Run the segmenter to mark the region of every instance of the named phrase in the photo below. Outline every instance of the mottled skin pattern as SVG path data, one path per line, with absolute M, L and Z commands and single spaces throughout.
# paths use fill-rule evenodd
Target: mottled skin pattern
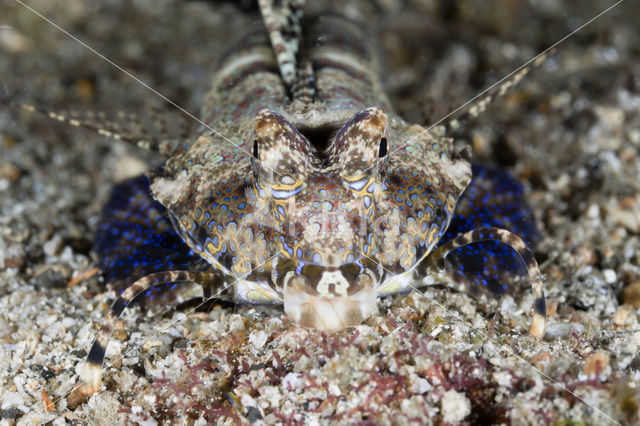
M 390 108 L 377 77 L 378 66 L 370 49 L 359 50 L 345 43 L 357 41 L 358 46 L 366 45 L 364 36 L 357 27 L 338 18 L 325 17 L 316 27 L 331 34 L 308 54 L 314 60 L 315 80 L 315 97 L 309 104 L 289 98 L 271 51 L 265 45 L 266 39 L 251 35 L 236 49 L 216 76 L 203 113 L 210 127 L 228 129 L 243 150 L 235 149 L 206 130 L 188 151 L 168 159 L 162 176 L 151 176 L 153 196 L 170 210 L 186 242 L 203 257 L 237 277 L 242 276 L 274 255 L 323 267 L 332 267 L 360 260 L 363 256 L 384 253 L 380 261 L 386 271 L 397 273 L 409 271 L 437 242 L 446 228 L 457 200 L 471 178 L 470 164 L 461 159 L 452 160 L 450 140 L 401 121 Z M 274 282 L 274 296 L 281 291 Z
M 133 181 L 121 188 L 128 195 L 108 206 L 98 235 L 109 235 L 121 242 L 113 249 L 99 242 L 97 248 L 102 265 L 123 288 L 126 277 L 139 279 L 124 289 L 105 320 L 88 357 L 79 396 L 94 392 L 100 387 L 101 367 L 109 337 L 121 312 L 138 296 L 156 289 L 161 304 L 196 296 L 216 297 L 242 303 L 284 304 L 285 313 L 300 324 L 331 330 L 357 324 L 376 311 L 376 297 L 413 289 L 411 280 L 418 265 L 425 274 L 446 266 L 446 255 L 468 244 L 490 239 L 508 245 L 523 261 L 537 301 L 530 333 L 540 338 L 544 334 L 545 316 L 544 297 L 536 261 L 523 240 L 501 227 L 504 221 L 455 220 L 462 223 L 462 235 L 442 243 L 460 198 L 472 179 L 471 165 L 464 156 L 456 152 L 442 125 L 428 129 L 404 122 L 392 109 L 382 87 L 378 57 L 370 43 L 371 37 L 356 23 L 331 15 L 304 22 L 302 42 L 278 44 L 278 27 L 268 24 L 275 22 L 270 1 L 261 2 L 268 30 L 261 26 L 248 32 L 220 63 L 200 115 L 209 127 L 188 141 L 169 144 L 135 143 L 161 147 L 168 158 L 161 170 L 148 173 L 153 200 L 145 195 L 146 181 Z M 461 266 L 469 263 L 469 252 L 455 252 L 447 264 Z M 489 178 L 480 191 L 489 191 L 502 180 Z M 298 2 L 286 2 L 291 12 L 299 18 Z M 295 80 L 289 85 L 291 64 L 295 65 Z M 298 55 L 285 51 L 295 45 Z M 500 248 L 494 250 L 497 259 L 502 258 Z M 464 229 L 468 224 L 486 229 Z M 472 205 L 477 195 L 467 197 Z

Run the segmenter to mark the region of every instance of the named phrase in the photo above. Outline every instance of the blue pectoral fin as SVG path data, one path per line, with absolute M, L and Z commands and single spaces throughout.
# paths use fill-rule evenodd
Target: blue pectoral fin
M 494 167 L 473 165 L 473 179 L 457 204 L 452 220 L 445 234 L 441 240 L 442 244 L 464 233 L 475 229 L 493 227 L 505 229 L 521 237 L 531 249 L 541 238 L 536 226 L 534 215 L 524 199 L 522 186 L 506 171 Z M 515 279 L 527 277 L 527 270 L 520 257 L 509 245 L 498 241 L 482 241 L 469 244 L 451 251 L 446 258 L 445 267 L 455 278 L 467 283 L 472 292 L 486 290 L 497 297 L 509 290 L 509 283 Z
M 132 282 L 146 275 L 158 272 L 173 270 L 205 270 L 208 265 L 184 243 L 172 227 L 165 208 L 151 197 L 148 180 L 144 175 L 128 180 L 114 187 L 110 199 L 103 209 L 97 231 L 94 248 L 98 256 L 98 265 L 104 273 L 106 281 L 113 286 L 118 294 Z M 160 287 L 149 290 L 147 295 L 142 295 L 146 305 L 166 302 L 172 293 L 178 294 L 179 290 L 171 282 Z

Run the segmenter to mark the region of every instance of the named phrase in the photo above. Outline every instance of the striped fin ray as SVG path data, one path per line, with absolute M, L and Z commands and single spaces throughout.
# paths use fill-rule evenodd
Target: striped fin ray
M 148 179 L 144 176 L 139 176 L 120 183 L 113 188 L 110 199 L 103 208 L 97 227 L 94 249 L 98 257 L 98 264 L 105 277 L 105 281 L 111 285 L 118 294 L 122 292 L 130 282 L 152 273 L 173 270 L 207 271 L 212 267 L 202 258 L 190 250 L 173 228 L 166 209 L 151 197 Z M 172 304 L 172 297 L 174 290 L 165 286 L 150 290 L 135 300 L 147 308 L 162 307 Z
M 75 127 L 81 127 L 118 141 L 123 141 L 149 151 L 156 152 L 164 156 L 169 157 L 182 150 L 186 150 L 193 140 L 189 135 L 190 125 L 182 115 L 152 110 L 144 117 L 137 114 L 118 111 L 114 117 L 104 112 L 86 111 L 53 111 L 35 105 L 16 103 L 12 103 L 13 107 L 30 112 L 38 112 L 60 122 L 66 123 Z M 177 123 L 177 129 L 168 129 L 168 122 Z M 172 116 L 167 118 L 167 113 Z
M 476 229 L 492 227 L 505 229 L 519 236 L 524 240 L 529 247 L 533 247 L 541 238 L 536 226 L 535 218 L 525 199 L 523 187 L 507 172 L 496 167 L 472 165 L 473 179 L 457 203 L 452 219 L 441 240 L 443 244 L 459 235 Z M 466 283 L 473 294 L 485 289 L 497 297 L 509 290 L 508 283 L 515 278 L 526 277 L 527 273 L 517 253 L 509 246 L 496 241 L 486 241 L 466 245 L 451 252 L 447 257 L 446 265 L 448 270 L 456 279 Z
M 116 299 L 102 324 L 88 355 L 79 378 L 81 385 L 74 390 L 69 396 L 69 404 L 74 407 L 85 400 L 86 396 L 97 391 L 100 387 L 102 375 L 102 367 L 110 337 L 116 326 L 117 321 L 126 308 L 136 297 L 157 286 L 169 284 L 181 284 L 190 283 L 198 285 L 202 291 L 202 295 L 205 299 L 214 297 L 227 300 L 230 296 L 226 289 L 232 289 L 232 287 L 224 285 L 224 275 L 221 271 L 203 272 L 175 271 L 166 271 L 148 275 L 134 282 Z
M 506 94 L 514 87 L 522 81 L 531 70 L 540 66 L 556 51 L 552 49 L 548 49 L 511 73 L 504 77 L 493 85 L 478 94 L 467 102 L 460 106 L 434 124 L 439 124 L 444 121 L 443 125 L 446 127 L 447 133 L 454 131 L 461 127 L 464 123 L 480 115 L 485 112 L 489 105 Z M 453 117 L 455 113 L 461 109 L 465 111 L 460 116 Z
M 446 256 L 457 249 L 468 245 L 485 241 L 496 241 L 506 245 L 513 249 L 521 259 L 525 266 L 535 300 L 533 318 L 528 333 L 539 339 L 544 336 L 546 325 L 546 303 L 543 288 L 542 276 L 533 253 L 522 239 L 513 233 L 504 229 L 489 227 L 477 229 L 464 233 L 441 245 L 428 256 L 424 265 L 427 269 L 434 268 L 438 270 L 445 270 Z
M 269 37 L 279 66 L 282 79 L 288 86 L 292 85 L 296 77 L 297 61 L 296 57 L 298 53 L 302 29 L 300 23 L 303 13 L 304 0 L 258 0 L 259 7 L 265 24 L 269 33 Z

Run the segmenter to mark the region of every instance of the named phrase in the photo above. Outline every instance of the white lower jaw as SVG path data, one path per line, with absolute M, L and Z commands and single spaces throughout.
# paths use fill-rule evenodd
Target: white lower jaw
M 284 310 L 289 317 L 302 325 L 326 331 L 336 331 L 351 326 L 360 324 L 364 319 L 377 312 L 377 292 L 375 288 L 363 290 L 350 296 L 331 298 L 311 295 L 305 292 L 288 289 L 284 290 Z

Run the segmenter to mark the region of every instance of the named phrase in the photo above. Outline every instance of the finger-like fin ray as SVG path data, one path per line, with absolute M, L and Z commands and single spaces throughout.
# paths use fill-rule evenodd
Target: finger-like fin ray
M 533 253 L 522 239 L 516 235 L 506 230 L 493 227 L 488 227 L 467 232 L 455 238 L 440 246 L 426 258 L 426 268 L 433 267 L 440 269 L 444 269 L 446 256 L 454 250 L 469 244 L 485 241 L 497 241 L 505 244 L 511 247 L 521 258 L 527 270 L 527 273 L 535 300 L 533 318 L 528 333 L 540 339 L 544 336 L 546 325 L 546 303 L 543 288 L 542 276 Z
M 156 286 L 169 283 L 193 283 L 201 286 L 203 297 L 215 297 L 221 299 L 229 299 L 228 287 L 224 286 L 223 274 L 219 271 L 205 272 L 173 271 L 167 271 L 148 275 L 136 281 L 126 288 L 119 298 L 114 302 L 101 327 L 92 345 L 79 379 L 81 384 L 69 397 L 71 401 L 76 402 L 81 401 L 88 395 L 97 391 L 101 385 L 102 367 L 110 337 L 116 326 L 118 319 L 129 304 L 139 295 Z

